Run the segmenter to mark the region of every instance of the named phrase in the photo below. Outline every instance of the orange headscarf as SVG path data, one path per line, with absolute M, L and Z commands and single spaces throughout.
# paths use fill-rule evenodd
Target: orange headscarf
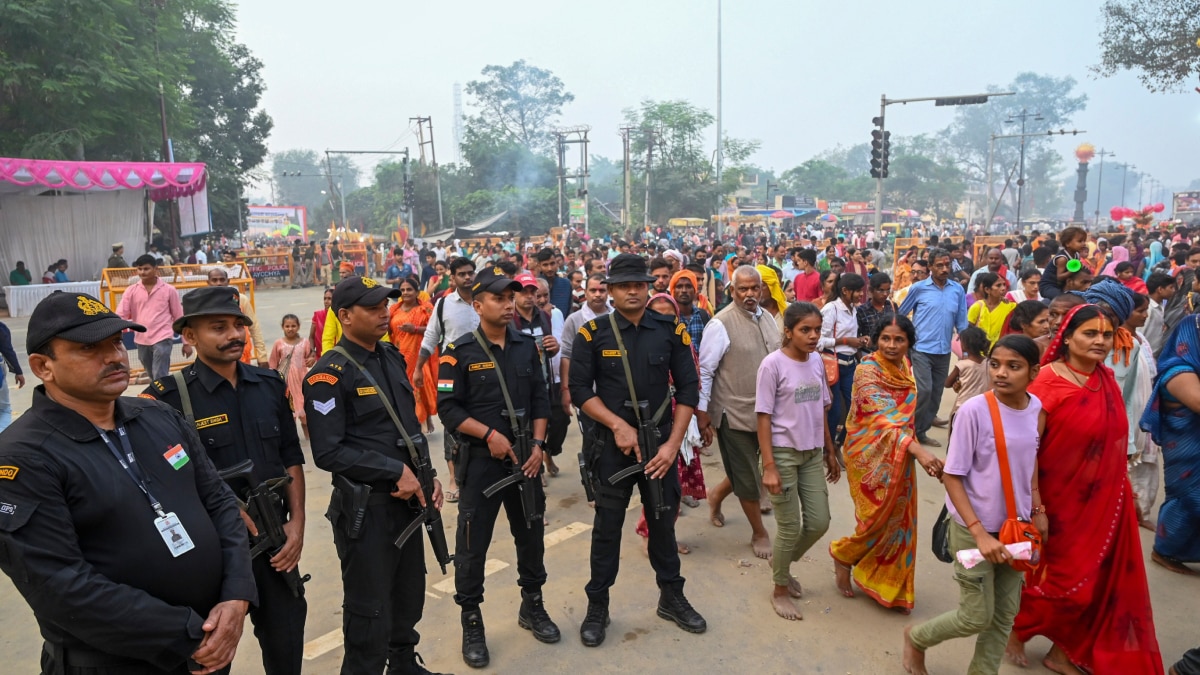
M 668 291 L 674 298 L 676 285 L 680 279 L 687 279 L 691 282 L 696 293 L 696 303 L 700 308 L 710 312 L 709 301 L 706 295 L 700 292 L 700 286 L 696 274 L 690 270 L 682 269 L 674 274 L 669 283 Z

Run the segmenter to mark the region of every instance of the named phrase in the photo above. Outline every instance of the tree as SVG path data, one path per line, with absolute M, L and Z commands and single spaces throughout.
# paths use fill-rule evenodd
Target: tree
M 988 92 L 1015 91 L 1013 96 L 993 99 L 982 105 L 960 106 L 951 125 L 941 132 L 942 151 L 957 164 L 967 181 L 985 183 L 988 172 L 989 148 L 991 135 L 1008 135 L 1021 133 L 1020 122 L 1008 123 L 1012 116 L 1024 110 L 1030 114 L 1025 130 L 1027 134 L 1037 134 L 1050 130 L 1069 129 L 1073 115 L 1086 109 L 1087 98 L 1086 94 L 1072 95 L 1077 82 L 1071 77 L 1058 78 L 1026 72 L 1019 74 L 1007 87 L 988 86 Z M 1015 183 L 1004 191 L 1005 179 L 1019 163 L 1020 138 L 995 140 L 993 164 L 993 196 L 1003 192 L 1015 201 Z M 1048 135 L 1038 135 L 1025 138 L 1027 186 L 1044 180 L 1057 181 L 1055 176 L 1035 178 L 1029 174 L 1029 157 L 1049 148 L 1053 137 Z M 1044 119 L 1033 120 L 1035 112 Z
M 844 168 L 824 159 L 813 158 L 794 168 L 784 172 L 779 179 L 785 192 L 795 195 L 839 201 L 867 201 L 873 198 L 874 182 L 865 175 L 853 176 Z
M 1144 86 L 1152 92 L 1172 92 L 1184 89 L 1184 81 L 1200 72 L 1200 49 L 1196 39 L 1200 36 L 1200 0 L 1107 0 L 1101 10 L 1104 25 L 1100 34 L 1101 62 L 1091 69 L 1105 78 L 1126 70 L 1135 72 Z
M 529 65 L 523 60 L 517 60 L 510 66 L 487 65 L 482 71 L 484 79 L 467 82 L 466 90 L 479 108 L 479 114 L 468 119 L 467 124 L 478 137 L 491 137 L 497 142 L 516 142 L 532 153 L 547 153 L 551 147 L 550 123 L 561 114 L 564 105 L 573 101 L 575 96 L 566 91 L 563 82 L 550 71 Z
M 235 29 L 233 4 L 226 0 L 178 0 L 146 3 L 129 0 L 96 0 L 83 6 L 73 0 L 17 1 L 0 5 L 0 137 L 0 155 L 95 161 L 163 161 L 159 106 L 160 86 L 177 161 L 199 161 L 208 164 L 210 200 L 215 227 L 232 233 L 238 221 L 239 195 L 266 152 L 265 141 L 273 123 L 258 107 L 263 88 L 260 72 L 263 65 L 242 45 L 230 39 Z

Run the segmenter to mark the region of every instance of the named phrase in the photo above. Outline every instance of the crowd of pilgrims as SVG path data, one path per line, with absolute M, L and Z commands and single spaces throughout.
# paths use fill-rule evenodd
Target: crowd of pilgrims
M 430 429 L 436 413 L 436 355 L 421 357 L 423 336 L 441 298 L 455 290 L 454 271 L 464 264 L 497 265 L 512 277 L 533 271 L 538 286 L 529 293 L 568 351 L 581 322 L 609 312 L 604 283 L 607 262 L 629 251 L 650 259 L 649 310 L 670 315 L 687 328 L 704 391 L 726 374 L 715 368 L 731 336 L 704 339 L 713 317 L 729 306 L 776 323 L 781 345 L 760 361 L 752 399 L 757 444 L 756 501 L 742 498 L 733 475 L 707 489 L 699 457 L 712 453 L 714 421 L 699 408 L 678 461 L 683 503 L 694 508 L 707 498 L 713 526 L 723 526 L 722 500 L 736 493 L 749 516 L 754 554 L 773 562 L 773 610 L 784 619 L 799 619 L 802 586 L 789 570 L 830 528 L 828 487 L 844 476 L 855 508 L 855 529 L 829 544 L 837 588 L 848 599 L 859 590 L 881 606 L 908 614 L 915 604 L 914 581 L 917 529 L 916 471 L 920 470 L 943 484 L 946 501 L 933 542 L 953 558 L 961 599 L 957 609 L 905 630 L 903 666 L 910 673 L 924 673 L 925 652 L 951 638 L 978 636 L 969 673 L 996 673 L 1003 658 L 1026 666 L 1025 642 L 1039 634 L 1054 643 L 1043 664 L 1058 673 L 1162 673 L 1138 527 L 1155 531 L 1149 559 L 1175 573 L 1196 575 L 1187 565 L 1200 557 L 1200 319 L 1192 305 L 1200 296 L 1198 231 L 1184 227 L 1104 238 L 1072 226 L 1060 231 L 1016 236 L 974 258 L 971 243 L 931 239 L 891 259 L 879 245 L 848 233 L 825 240 L 742 235 L 725 242 L 577 242 L 569 248 L 538 249 L 510 240 L 470 252 L 448 245 L 397 248 L 387 256 L 387 282 L 403 291 L 392 311 L 390 340 L 401 349 L 417 389 L 418 416 Z M 304 361 L 297 359 L 292 380 L 339 338 L 327 308 L 314 313 Z M 1040 560 L 1018 560 L 1001 532 L 1014 517 L 1040 534 Z M 1193 650 L 1171 669 L 1179 675 L 1200 672 L 1200 654 Z M 928 431 L 948 426 L 949 442 L 943 457 Z M 298 344 L 299 320 L 288 316 L 287 345 Z M 947 420 L 938 415 L 944 389 L 954 397 Z M 546 474 L 559 472 L 553 447 L 546 454 Z M 760 515 L 773 512 L 776 525 L 773 541 Z M 1153 511 L 1164 471 L 1166 501 Z M 446 497 L 454 502 L 458 491 L 451 478 Z M 637 531 L 647 537 L 644 515 Z

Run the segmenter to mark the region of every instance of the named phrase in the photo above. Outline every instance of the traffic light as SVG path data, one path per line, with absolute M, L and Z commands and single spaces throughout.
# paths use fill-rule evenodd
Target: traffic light
M 404 182 L 403 191 L 403 202 L 405 209 L 412 210 L 415 205 L 415 192 L 413 180 L 406 179 Z
M 872 131 L 870 174 L 872 178 L 887 178 L 890 149 L 890 132 L 883 129 L 884 121 L 883 117 L 874 117 L 872 121 L 878 127 Z

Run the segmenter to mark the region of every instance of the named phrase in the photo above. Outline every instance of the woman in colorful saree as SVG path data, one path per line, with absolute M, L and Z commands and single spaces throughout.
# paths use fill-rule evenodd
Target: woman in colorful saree
M 1050 523 L 1040 567 L 1027 581 L 1006 654 L 1016 665 L 1027 666 L 1023 644 L 1037 634 L 1051 639 L 1053 646 L 1042 662 L 1051 671 L 1070 675 L 1163 674 L 1163 668 L 1155 633 L 1139 535 L 1134 496 L 1127 475 L 1127 444 L 1128 424 L 1120 390 L 1111 370 L 1103 363 L 1113 347 L 1114 320 L 1098 306 L 1085 304 L 1073 308 L 1064 318 L 1042 361 L 1042 369 L 1029 391 L 1041 400 L 1047 417 L 1039 452 L 1039 490 Z
M 851 579 L 880 605 L 908 614 L 913 607 L 916 548 L 916 518 L 917 510 L 914 457 L 929 476 L 941 477 L 942 461 L 918 444 L 915 432 L 916 386 L 907 352 L 915 342 L 915 329 L 908 317 L 885 316 L 874 333 L 876 352 L 864 359 L 855 372 L 844 450 L 845 465 L 857 521 L 854 534 L 832 542 L 829 551 L 834 560 L 838 590 L 847 598 L 854 598 Z
M 1164 463 L 1166 498 L 1160 510 L 1152 560 L 1174 572 L 1190 575 L 1197 574 L 1184 562 L 1200 562 L 1200 314 L 1193 314 L 1181 321 L 1168 338 L 1159 356 L 1157 377 L 1153 394 L 1140 422 L 1141 428 L 1149 432 L 1155 443 L 1161 447 L 1161 456 Z

